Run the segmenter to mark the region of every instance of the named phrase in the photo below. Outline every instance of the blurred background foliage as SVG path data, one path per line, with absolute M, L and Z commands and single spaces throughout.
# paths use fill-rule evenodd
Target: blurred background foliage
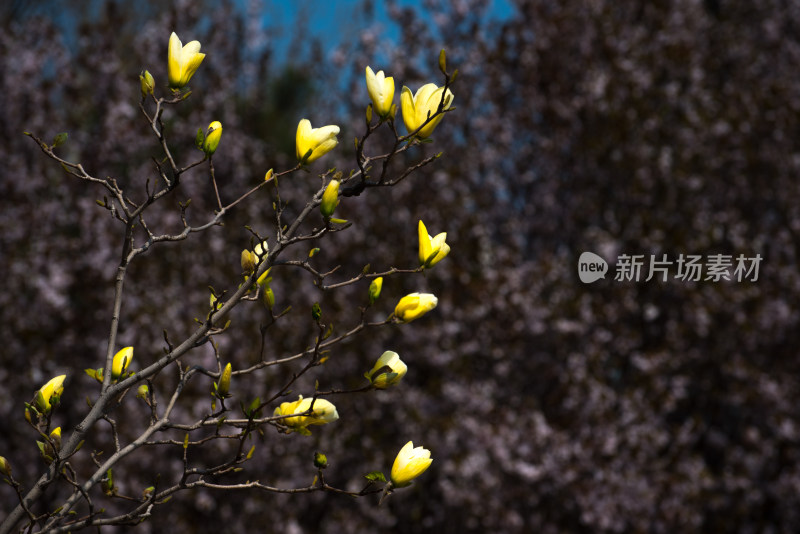
M 194 493 L 179 496 L 139 530 L 160 532 L 165 524 L 191 531 L 241 531 L 262 524 L 283 532 L 597 532 L 796 532 L 800 527 L 800 402 L 798 346 L 800 168 L 800 9 L 795 2 L 707 0 L 632 2 L 516 0 L 508 17 L 498 18 L 485 0 L 354 3 L 346 34 L 314 35 L 314 4 L 306 4 L 292 21 L 270 21 L 271 4 L 180 1 L 165 10 L 159 3 L 51 1 L 5 3 L 0 44 L 3 137 L 0 194 L 0 269 L 7 290 L 0 292 L 0 451 L 29 485 L 40 470 L 30 429 L 22 421 L 22 403 L 51 375 L 69 373 L 59 423 L 66 429 L 78 422 L 96 385 L 81 369 L 100 366 L 111 313 L 110 299 L 121 230 L 94 201 L 102 192 L 64 176 L 21 132 L 71 134 L 61 153 L 98 176 L 112 175 L 140 198 L 159 151 L 137 109 L 139 70 L 148 68 L 163 87 L 169 31 L 201 42 L 207 57 L 192 83 L 193 97 L 167 114 L 170 141 L 183 162 L 195 159 L 194 132 L 217 119 L 226 129 L 214 162 L 224 199 L 257 184 L 268 170 L 292 165 L 297 120 L 342 126 L 341 145 L 324 163 L 352 169 L 352 139 L 363 131 L 365 65 L 388 71 L 399 88 L 439 80 L 435 57 L 443 46 L 460 76 L 454 88 L 456 106 L 417 155 L 444 150 L 444 157 L 397 187 L 342 200 L 336 214 L 354 222 L 353 228 L 324 241 L 317 265 L 354 276 L 369 261 L 373 269 L 416 266 L 416 220 L 423 219 L 432 233 L 447 231 L 452 254 L 424 277 L 387 278 L 374 318 L 385 317 L 401 294 L 429 290 L 440 298 L 438 310 L 411 325 L 377 330 L 337 349 L 295 392 L 356 385 L 383 349 L 397 350 L 410 367 L 402 386 L 379 394 L 336 399 L 341 420 L 306 437 L 265 433 L 247 477 L 275 485 L 309 484 L 314 449 L 328 453 L 330 481 L 358 490 L 363 472 L 389 468 L 395 453 L 409 438 L 433 450 L 434 464 L 418 483 L 377 507 L 374 498 L 354 501 L 333 495 L 294 496 Z M 209 285 L 228 291 L 237 285 L 239 251 L 249 245 L 248 224 L 265 236 L 274 233 L 270 193 L 239 208 L 225 226 L 185 242 L 157 247 L 130 268 L 120 342 L 136 346 L 137 366 L 153 360 L 164 347 L 162 329 L 178 341 L 206 311 Z M 579 254 L 589 249 L 612 261 L 620 254 L 740 254 L 764 257 L 757 282 L 614 282 L 580 283 L 575 271 Z M 272 273 L 278 309 L 292 304 L 293 312 L 266 335 L 267 355 L 292 355 L 314 339 L 308 309 L 316 299 L 337 327 L 354 323 L 368 284 L 320 295 L 303 272 L 277 267 Z M 264 310 L 243 306 L 232 315 L 234 331 L 219 340 L 223 360 L 242 366 L 259 358 Z M 177 202 L 191 198 L 190 220 L 200 221 L 215 205 L 206 174 L 197 170 L 149 223 L 164 232 L 178 228 Z M 120 492 L 136 496 L 156 475 L 180 468 L 180 453 L 166 449 L 130 458 L 116 472 Z M 282 184 L 282 195 L 296 211 L 319 182 L 312 174 Z M 233 384 L 237 402 L 269 391 L 294 369 L 284 369 L 261 384 Z M 210 382 L 196 387 L 182 413 L 198 415 L 208 410 Z M 132 397 L 123 407 L 132 434 L 146 423 Z M 198 462 L 221 453 L 214 446 L 196 452 Z M 86 446 L 109 447 L 102 431 Z M 163 373 L 157 388 L 172 385 L 176 374 Z M 275 53 L 278 41 L 290 42 L 283 58 Z M 211 354 L 199 351 L 196 362 L 210 363 Z M 0 488 L 0 501 L 12 501 L 8 488 Z

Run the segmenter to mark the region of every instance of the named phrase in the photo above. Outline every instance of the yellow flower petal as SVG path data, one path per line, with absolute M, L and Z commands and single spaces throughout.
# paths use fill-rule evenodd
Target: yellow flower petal
M 171 33 L 168 48 L 168 78 L 170 87 L 178 89 L 186 85 L 194 74 L 205 57 L 205 54 L 200 53 L 201 45 L 198 41 L 192 41 L 183 46 L 175 32 Z
M 390 478 L 393 486 L 397 488 L 407 486 L 416 478 L 426 471 L 432 462 L 430 451 L 420 446 L 415 448 L 410 440 L 400 451 L 397 456 L 392 467 Z
M 296 154 L 298 161 L 305 163 L 310 163 L 318 159 L 331 150 L 339 143 L 336 136 L 340 131 L 339 126 L 334 125 L 330 125 L 318 128 L 312 128 L 310 121 L 306 119 L 302 119 L 298 125 L 296 136 Z M 311 151 L 310 155 L 306 156 Z
M 437 306 L 438 300 L 433 294 L 427 294 L 413 293 L 401 298 L 395 309 L 395 316 L 403 322 L 410 322 L 420 317 Z
M 421 86 L 412 97 L 410 89 L 404 86 L 401 95 L 401 104 L 404 122 L 409 133 L 416 131 L 424 124 L 426 125 L 416 133 L 418 137 L 423 138 L 428 138 L 445 114 L 436 115 L 429 123 L 425 124 L 429 116 L 433 117 L 442 101 L 443 88 L 439 88 L 434 84 L 430 83 Z M 449 109 L 454 97 L 449 88 L 445 95 L 443 110 Z
M 112 360 L 112 379 L 116 380 L 121 377 L 132 360 L 134 351 L 133 347 L 125 347 L 115 354 Z
M 394 80 L 392 77 L 386 77 L 383 71 L 379 71 L 376 75 L 369 66 L 366 69 L 366 81 L 368 93 L 371 99 L 376 112 L 382 117 L 386 117 L 391 111 L 395 89 Z

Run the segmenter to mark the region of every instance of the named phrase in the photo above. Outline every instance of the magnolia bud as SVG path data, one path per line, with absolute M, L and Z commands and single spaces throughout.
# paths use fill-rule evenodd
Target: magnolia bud
M 391 481 L 394 487 L 400 488 L 409 485 L 416 478 L 426 471 L 432 462 L 430 451 L 420 446 L 414 447 L 410 440 L 400 451 L 397 456 L 392 467 L 391 474 Z
M 411 293 L 400 299 L 395 309 L 394 315 L 402 322 L 410 322 L 420 317 L 437 306 L 438 300 L 434 295 L 430 294 Z
M 51 440 L 56 451 L 60 450 L 61 446 L 61 435 L 62 437 L 61 427 L 57 427 L 51 432 L 49 436 Z
M 60 396 L 63 391 L 63 383 L 67 375 L 60 375 L 50 380 L 36 392 L 35 397 L 34 404 L 38 412 L 45 414 L 50 413 L 53 404 L 57 404 L 60 400 Z
M 9 463 L 4 457 L 0 456 L 0 473 L 8 477 L 11 477 L 11 467 Z M 315 464 L 316 462 L 316 457 L 315 459 Z
M 365 377 L 371 382 L 373 386 L 380 389 L 384 389 L 399 382 L 407 374 L 407 365 L 402 361 L 397 353 L 393 351 L 385 351 L 377 361 L 373 367 L 369 372 L 365 373 Z
M 208 126 L 202 148 L 205 153 L 210 157 L 216 150 L 220 141 L 223 128 L 219 121 L 214 121 Z
M 273 309 L 275 302 L 275 298 L 274 293 L 270 286 L 263 287 L 263 300 L 265 305 L 271 310 Z
M 383 120 L 390 114 L 395 91 L 394 78 L 386 76 L 382 70 L 376 74 L 368 65 L 365 70 L 367 91 L 371 99 L 374 110 Z M 367 107 L 367 123 L 370 124 L 372 117 L 372 109 Z
M 221 374 L 217 388 L 217 392 L 219 397 L 226 397 L 228 393 L 230 385 L 232 368 L 231 363 L 227 363 L 224 369 Z
M 369 299 L 370 305 L 374 303 L 379 297 L 382 289 L 383 277 L 376 277 L 371 283 L 369 287 Z
M 248 273 L 253 273 L 257 259 L 254 254 L 247 250 L 243 250 L 241 254 L 241 266 L 243 270 Z
M 335 209 L 339 202 L 338 196 L 340 183 L 338 180 L 331 180 L 323 194 L 320 206 L 321 213 L 326 219 L 331 217 Z
M 315 451 L 314 456 L 314 466 L 319 469 L 323 469 L 327 467 L 328 463 L 326 455 L 320 452 Z
M 149 94 L 153 94 L 154 90 L 154 79 L 152 75 L 146 69 L 139 75 L 141 90 L 142 98 L 144 98 Z
M 116 380 L 123 376 L 132 360 L 134 351 L 133 347 L 125 347 L 116 353 L 112 360 L 112 379 Z

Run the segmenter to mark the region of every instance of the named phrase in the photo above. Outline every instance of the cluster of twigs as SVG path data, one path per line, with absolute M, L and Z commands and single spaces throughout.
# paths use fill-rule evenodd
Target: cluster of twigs
M 292 246 L 347 229 L 350 224 L 325 218 L 324 224 L 308 229 L 306 223 L 321 203 L 326 183 L 332 175 L 342 182 L 341 196 L 357 196 L 367 189 L 393 186 L 440 157 L 439 153 L 407 166 L 394 164 L 400 155 L 422 142 L 417 132 L 448 109 L 443 100 L 453 78 L 445 72 L 445 88 L 438 109 L 416 130 L 403 136 L 398 133 L 393 116 L 372 120 L 369 111 L 364 134 L 356 140 L 356 168 L 346 176 L 334 169 L 320 174 L 321 186 L 292 220 L 285 220 L 285 205 L 280 196 L 280 179 L 304 169 L 302 162 L 287 170 L 268 173 L 265 180 L 225 204 L 219 196 L 213 163 L 210 154 L 181 167 L 168 142 L 163 116 L 168 108 L 185 100 L 189 93 L 174 92 L 168 96 L 143 95 L 139 107 L 163 154 L 153 159 L 154 179 L 145 181 L 143 200 L 134 200 L 135 193 L 123 189 L 114 177 L 99 178 L 89 173 L 81 163 L 70 161 L 59 155 L 58 147 L 66 139 L 62 133 L 51 144 L 27 132 L 47 157 L 59 164 L 68 175 L 105 189 L 104 198 L 96 202 L 125 227 L 116 271 L 105 367 L 111 369 L 117 341 L 126 278 L 131 264 L 156 244 L 186 240 L 223 223 L 232 210 L 264 188 L 272 187 L 276 233 L 267 253 L 260 258 L 253 272 L 230 294 L 214 295 L 212 309 L 189 336 L 174 344 L 165 333 L 166 353 L 121 380 L 112 380 L 111 372 L 103 375 L 101 389 L 83 419 L 58 444 L 51 441 L 51 413 L 30 423 L 49 445 L 52 455 L 44 473 L 28 488 L 9 473 L 5 480 L 15 488 L 19 502 L 0 526 L 0 534 L 8 533 L 24 522 L 22 530 L 57 533 L 93 526 L 137 524 L 150 518 L 154 508 L 167 502 L 177 493 L 197 488 L 224 490 L 257 490 L 280 493 L 332 492 L 358 497 L 383 491 L 371 479 L 360 492 L 346 491 L 327 482 L 321 464 L 312 485 L 290 488 L 273 487 L 257 480 L 231 484 L 215 483 L 217 476 L 242 470 L 253 454 L 253 447 L 247 448 L 248 438 L 268 425 L 286 433 L 285 415 L 266 415 L 263 409 L 283 397 L 300 377 L 324 361 L 326 350 L 364 331 L 397 322 L 393 314 L 381 321 L 369 322 L 366 317 L 367 305 L 360 307 L 359 320 L 340 334 L 316 316 L 317 332 L 313 346 L 279 358 L 268 359 L 262 347 L 260 362 L 231 372 L 237 380 L 289 362 L 306 362 L 272 393 L 242 407 L 243 416 L 236 417 L 222 395 L 206 415 L 194 421 L 179 421 L 175 410 L 188 383 L 199 376 L 218 381 L 222 374 L 222 360 L 213 337 L 223 335 L 228 328 L 227 314 L 242 302 L 260 299 L 263 289 L 256 281 L 271 268 L 294 267 L 307 271 L 320 291 L 331 291 L 367 279 L 420 273 L 425 267 L 410 269 L 391 268 L 383 272 L 364 271 L 332 281 L 339 268 L 321 273 L 307 260 L 280 259 Z M 218 207 L 199 225 L 189 225 L 186 214 L 190 202 L 178 203 L 183 229 L 176 233 L 160 233 L 148 223 L 148 210 L 181 186 L 181 179 L 188 171 L 206 164 Z M 114 467 L 123 459 L 137 453 L 145 456 L 164 446 L 182 450 L 183 468 L 173 481 L 160 474 L 139 496 L 123 495 L 114 484 Z M 147 427 L 133 440 L 124 442 L 115 412 L 133 389 L 149 407 Z M 189 451 L 213 441 L 230 442 L 227 455 L 214 465 L 194 465 Z M 111 451 L 87 451 L 81 447 L 99 424 L 108 424 L 114 445 Z M 388 127 L 395 137 L 389 152 L 369 155 L 367 140 L 381 125 Z M 69 487 L 68 497 L 54 510 L 42 510 L 41 501 L 48 488 L 58 483 Z M 171 392 L 162 395 L 153 386 L 154 379 L 170 365 L 178 370 L 178 380 Z M 217 369 L 207 369 L 190 360 L 192 351 L 209 344 L 216 355 Z M 365 393 L 375 389 L 371 384 L 354 390 L 315 390 L 310 410 L 292 417 L 312 415 L 315 399 L 336 395 Z M 129 504 L 124 512 L 111 516 L 98 502 L 99 495 Z M 288 310 L 277 312 L 269 307 L 270 323 L 261 328 L 263 345 L 270 326 L 281 320 Z M 94 466 L 87 472 L 79 472 L 72 463 L 77 454 L 86 455 Z M 167 437 L 178 432 L 186 434 L 183 441 Z M 259 243 L 267 239 L 254 233 Z

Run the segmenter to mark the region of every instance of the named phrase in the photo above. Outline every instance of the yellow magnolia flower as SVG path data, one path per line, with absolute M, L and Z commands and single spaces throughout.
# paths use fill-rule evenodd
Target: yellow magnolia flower
M 400 299 L 396 306 L 394 314 L 397 318 L 403 322 L 410 322 L 420 317 L 437 306 L 438 300 L 434 295 L 425 293 L 422 294 L 415 292 Z
M 258 263 L 268 256 L 269 248 L 266 240 L 261 243 L 256 244 L 253 251 L 243 250 L 241 254 L 241 267 L 245 272 L 250 273 L 254 271 Z
M 203 151 L 210 156 L 215 152 L 219 144 L 223 128 L 219 121 L 214 121 L 209 124 L 203 144 Z
M 260 262 L 267 256 L 269 252 L 269 248 L 267 240 L 265 240 L 261 243 L 256 244 L 253 251 L 256 258 L 256 262 Z
M 168 54 L 168 72 L 169 86 L 174 89 L 179 89 L 185 86 L 189 81 L 200 65 L 206 55 L 200 52 L 201 44 L 197 41 L 192 41 L 183 46 L 180 40 L 173 31 L 169 39 Z
M 331 180 L 323 194 L 320 206 L 321 213 L 326 219 L 331 217 L 335 210 L 335 209 L 339 202 L 339 198 L 338 196 L 340 184 L 339 180 Z
M 433 82 L 422 86 L 412 97 L 410 89 L 404 86 L 401 93 L 401 104 L 404 123 L 409 133 L 413 132 L 422 126 L 428 118 L 436 113 L 442 99 L 443 88 L 437 87 Z M 428 138 L 445 114 L 440 114 L 424 126 L 416 135 L 421 138 Z M 442 110 L 449 109 L 454 97 L 452 93 L 448 88 Z
M 63 391 L 63 383 L 67 375 L 60 375 L 47 382 L 41 389 L 37 391 L 35 401 L 37 409 L 42 413 L 46 414 L 50 412 L 52 408 L 51 401 L 56 399 L 59 398 Z
M 395 89 L 394 81 L 392 77 L 385 77 L 384 72 L 380 70 L 376 75 L 368 65 L 366 68 L 366 82 L 368 93 L 372 101 L 375 111 L 382 117 L 386 117 L 391 111 Z
M 437 263 L 446 257 L 450 250 L 449 245 L 445 242 L 447 234 L 441 233 L 432 238 L 429 234 L 423 222 L 420 220 L 418 225 L 419 247 L 419 261 L 421 266 L 428 267 L 432 267 Z
M 407 371 L 407 365 L 402 361 L 397 353 L 393 351 L 387 351 L 382 354 L 373 367 L 365 376 L 376 388 L 384 389 L 399 382 L 405 375 Z
M 112 380 L 117 380 L 124 374 L 132 360 L 134 351 L 133 347 L 125 347 L 116 353 L 112 361 Z
M 302 163 L 310 163 L 318 159 L 333 149 L 338 143 L 336 136 L 340 131 L 339 126 L 333 125 L 329 125 L 318 128 L 312 128 L 310 121 L 306 119 L 302 119 L 298 125 L 296 136 L 296 152 L 298 161 Z
M 246 249 L 242 251 L 240 260 L 243 271 L 250 273 L 254 272 L 255 266 L 255 260 L 254 256 L 250 251 Z
M 295 414 L 301 414 L 310 410 L 313 402 L 313 412 L 309 415 L 290 417 L 281 420 L 282 423 L 294 431 L 297 431 L 304 434 L 310 434 L 306 427 L 310 425 L 320 425 L 329 423 L 338 420 L 339 416 L 335 406 L 330 402 L 324 399 L 304 399 L 301 394 L 296 402 L 283 402 L 274 412 L 274 416 L 283 416 Z
M 397 488 L 407 486 L 416 478 L 426 471 L 432 462 L 430 451 L 420 446 L 414 448 L 412 441 L 409 441 L 399 452 L 392 467 L 390 476 L 392 485 Z

